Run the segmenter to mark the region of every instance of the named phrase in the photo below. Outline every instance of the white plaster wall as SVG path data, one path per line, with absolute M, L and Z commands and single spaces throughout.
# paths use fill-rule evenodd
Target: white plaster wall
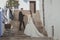
M 51 37 L 52 36 L 51 31 L 52 33 L 51 25 L 52 27 L 53 23 L 50 23 L 53 21 L 52 16 L 53 18 L 52 14 L 51 10 L 52 10 L 51 6 L 52 8 L 52 3 L 51 5 L 50 0 L 45 0 L 44 3 L 45 12 L 44 10 L 45 16 L 45 27 L 48 33 L 48 36 Z
M 60 15 L 60 0 L 45 0 L 45 24 L 46 26 L 45 27 L 48 33 L 49 37 L 53 36 L 52 35 L 52 27 L 50 26 L 54 25 L 54 30 L 55 28 L 54 33 L 55 33 L 54 36 L 57 40 L 58 37 L 59 40 L 60 36 L 60 17 L 59 19 Z M 43 14 L 42 13 L 42 15 L 43 15 Z
M 23 0 L 19 0 L 19 5 L 20 3 L 19 8 L 19 9 L 23 8 L 25 10 L 30 10 L 30 7 L 29 0 L 25 1 Z M 39 10 L 39 0 L 36 0 L 36 9 Z
M 42 5 L 42 0 L 39 0 L 39 7 L 40 17 L 43 24 L 43 16 Z

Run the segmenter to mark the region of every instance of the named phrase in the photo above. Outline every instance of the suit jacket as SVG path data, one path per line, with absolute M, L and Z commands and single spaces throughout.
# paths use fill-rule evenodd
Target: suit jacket
M 22 12 L 19 12 L 19 21 L 23 21 L 24 15 L 23 16 Z

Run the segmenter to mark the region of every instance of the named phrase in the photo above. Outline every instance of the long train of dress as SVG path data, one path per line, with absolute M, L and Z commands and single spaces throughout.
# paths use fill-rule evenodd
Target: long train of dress
M 25 35 L 33 37 L 44 37 L 44 35 L 39 32 L 37 28 L 36 28 L 34 24 L 31 16 L 29 14 L 28 16 L 28 22 L 25 28 L 24 33 Z

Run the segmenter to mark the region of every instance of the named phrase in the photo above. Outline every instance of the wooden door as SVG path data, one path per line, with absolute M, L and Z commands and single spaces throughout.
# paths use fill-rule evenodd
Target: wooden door
M 36 1 L 30 1 L 30 10 L 34 13 L 36 13 Z

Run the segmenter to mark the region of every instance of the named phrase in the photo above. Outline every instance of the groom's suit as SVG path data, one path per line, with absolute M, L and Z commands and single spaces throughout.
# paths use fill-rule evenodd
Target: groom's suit
M 19 19 L 20 23 L 19 30 L 21 30 L 21 29 L 22 23 L 25 30 L 25 25 L 23 20 L 24 18 L 24 16 L 20 10 L 19 15 Z

